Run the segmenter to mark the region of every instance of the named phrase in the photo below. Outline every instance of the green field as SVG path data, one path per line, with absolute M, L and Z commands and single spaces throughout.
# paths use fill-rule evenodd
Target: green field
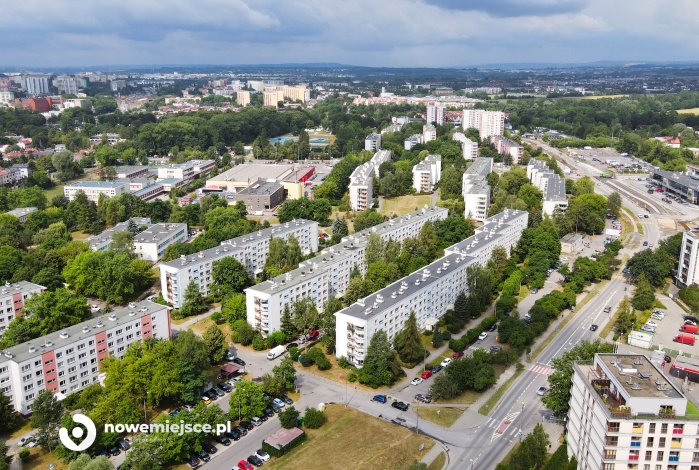
M 394 214 L 398 216 L 401 216 L 421 208 L 425 205 L 431 205 L 432 195 L 407 195 L 393 198 L 385 198 L 382 200 L 381 211 L 380 211 L 382 215 L 390 216 Z

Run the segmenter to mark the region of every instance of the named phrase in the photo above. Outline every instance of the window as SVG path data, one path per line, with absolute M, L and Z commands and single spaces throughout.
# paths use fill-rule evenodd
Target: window
M 613 460 L 617 459 L 616 458 L 616 450 L 613 450 L 605 449 L 604 459 Z
M 661 423 L 661 433 L 667 433 L 668 431 L 668 425 L 667 423 L 663 423 L 662 425 Z
M 664 457 L 664 452 L 662 451 L 658 451 L 656 456 L 656 460 L 658 461 L 662 461 Z
M 654 438 L 652 437 L 648 437 L 647 440 L 647 447 L 653 447 L 654 443 Z
M 609 446 L 617 446 L 618 444 L 618 436 L 607 436 L 606 439 L 606 445 Z
M 660 438 L 659 439 L 659 446 L 661 447 L 665 447 L 666 443 L 666 438 L 662 437 Z
M 608 432 L 619 432 L 619 428 L 620 424 L 619 422 L 608 422 Z
M 648 450 L 645 453 L 645 460 L 647 461 L 652 460 L 652 451 Z
M 649 433 L 655 433 L 656 431 L 656 423 L 650 423 L 649 426 Z

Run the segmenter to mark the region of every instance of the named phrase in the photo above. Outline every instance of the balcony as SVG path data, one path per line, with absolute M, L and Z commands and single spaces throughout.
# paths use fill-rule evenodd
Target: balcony
M 628 460 L 633 461 L 638 461 L 639 459 L 639 455 L 629 455 Z
M 641 426 L 637 427 L 633 427 L 632 429 L 632 433 L 636 433 L 641 434 L 643 433 L 643 427 Z M 632 441 L 632 447 L 634 443 Z M 639 445 L 640 447 L 640 442 Z
M 673 434 L 678 435 L 682 435 L 683 433 L 683 428 L 674 428 L 673 430 Z
M 676 442 L 672 441 L 670 447 L 673 448 L 677 448 L 677 449 L 681 448 L 681 442 Z

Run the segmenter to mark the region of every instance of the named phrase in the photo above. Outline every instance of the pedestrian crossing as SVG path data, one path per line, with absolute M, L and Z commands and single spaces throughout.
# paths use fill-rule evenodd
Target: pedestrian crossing
M 553 371 L 552 368 L 547 366 L 538 364 L 535 364 L 530 367 L 529 372 L 532 372 L 541 375 L 549 376 Z

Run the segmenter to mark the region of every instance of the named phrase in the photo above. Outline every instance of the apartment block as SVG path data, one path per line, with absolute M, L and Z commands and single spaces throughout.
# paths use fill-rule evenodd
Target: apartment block
M 414 134 L 406 138 L 404 142 L 404 146 L 405 150 L 412 150 L 412 148 L 419 144 L 421 144 L 424 142 L 423 135 L 421 134 Z
M 477 157 L 465 172 L 462 178 L 462 192 L 465 203 L 465 218 L 480 221 L 485 221 L 487 217 L 487 213 L 490 206 L 490 187 L 487 181 L 487 176 L 492 172 L 493 166 L 493 158 Z
M 463 133 L 455 132 L 452 137 L 452 139 L 461 142 L 462 146 L 463 158 L 466 160 L 475 160 L 478 156 L 478 143 L 473 141 L 464 134 Z
M 236 94 L 236 100 L 238 104 L 238 105 L 243 107 L 249 105 L 251 101 L 250 96 L 250 92 L 245 90 L 239 90 Z
M 494 136 L 490 138 L 499 154 L 509 155 L 511 159 L 511 164 L 519 164 L 522 160 L 524 149 L 519 143 L 503 136 Z
M 564 211 L 568 208 L 568 203 L 566 195 L 565 180 L 548 167 L 545 161 L 541 160 L 531 159 L 527 167 L 527 175 L 532 184 L 539 188 L 543 193 L 543 213 L 552 216 L 555 210 L 558 209 Z
M 678 270 L 676 277 L 678 285 L 684 287 L 699 283 L 699 231 L 693 230 L 684 232 L 683 237 Z
M 381 149 L 381 134 L 371 134 L 368 135 L 365 139 L 365 150 L 377 152 Z
M 284 103 L 284 90 L 276 88 L 269 89 L 266 87 L 263 93 L 263 106 L 271 106 L 276 107 L 280 101 Z
M 150 217 L 133 217 L 128 220 L 117 224 L 113 227 L 106 230 L 97 235 L 93 235 L 86 240 L 89 244 L 92 251 L 103 251 L 107 250 L 112 241 L 112 237 L 117 233 L 127 231 L 131 221 L 140 229 L 142 227 L 148 228 L 152 225 Z
M 482 141 L 493 136 L 499 136 L 503 134 L 504 130 L 505 113 L 500 111 L 487 111 L 479 109 L 463 109 L 462 125 L 464 129 L 474 128 L 479 130 L 479 136 Z
M 10 103 L 14 101 L 14 93 L 9 91 L 0 91 L 0 104 L 6 103 Z
M 485 225 L 477 229 L 475 234 L 445 250 L 445 255 L 427 266 L 362 299 L 336 313 L 336 354 L 338 358 L 344 356 L 356 367 L 362 367 L 369 343 L 376 332 L 384 330 L 390 342 L 403 327 L 411 312 L 416 314 L 418 326 L 421 330 L 437 322 L 452 305 L 459 292 L 468 292 L 467 268 L 474 264 L 485 265 L 496 246 L 504 246 L 508 252 L 515 247 L 528 221 L 528 212 L 507 210 L 489 219 Z
M 70 201 L 74 200 L 77 193 L 80 191 L 84 192 L 88 200 L 97 203 L 99 198 L 100 194 L 104 194 L 108 197 L 114 197 L 123 194 L 129 193 L 129 186 L 128 182 L 114 181 L 78 181 L 64 186 L 64 196 Z
M 303 103 L 307 102 L 310 98 L 310 90 L 303 85 L 289 86 L 291 85 L 285 85 L 282 90 L 285 97 L 292 101 L 300 101 Z
M 687 415 L 688 400 L 681 390 L 673 384 L 660 367 L 643 355 L 631 354 L 596 354 L 593 361 L 578 361 L 573 364 L 572 387 L 566 426 L 568 455 L 576 458 L 579 470 L 618 470 L 622 469 L 699 470 L 699 421 Z
M 187 224 L 183 223 L 157 223 L 135 236 L 133 241 L 134 247 L 134 253 L 142 259 L 155 263 L 161 259 L 165 252 L 168 246 L 177 243 L 182 243 L 186 241 L 188 237 L 188 231 Z
M 6 349 L 0 357 L 0 390 L 10 398 L 15 410 L 23 414 L 31 413 L 34 400 L 42 390 L 48 390 L 60 399 L 101 381 L 99 363 L 111 355 L 122 359 L 128 345 L 151 338 L 169 338 L 171 331 L 169 308 L 152 302 L 145 301 L 131 304 L 127 307 L 28 342 Z
M 394 123 L 381 130 L 381 135 L 383 135 L 389 133 L 399 132 L 402 130 L 403 124 Z M 2 102 L 1 99 L 1 94 L 0 97 L 0 102 Z
M 428 155 L 423 161 L 414 166 L 412 171 L 413 175 L 413 186 L 418 193 L 432 192 L 436 183 L 441 179 L 441 155 Z
M 365 251 L 370 233 L 377 233 L 385 242 L 389 239 L 400 241 L 417 236 L 425 223 L 446 219 L 449 210 L 433 207 L 425 208 L 345 237 L 340 244 L 325 249 L 315 257 L 301 263 L 297 269 L 281 275 L 246 289 L 247 319 L 252 326 L 266 335 L 281 328 L 281 318 L 285 306 L 309 296 L 321 312 L 327 300 L 343 295 L 349 284 L 350 276 L 355 267 L 363 274 L 366 272 Z
M 262 92 L 265 90 L 265 86 L 264 81 L 254 80 L 248 80 L 247 83 L 247 87 L 257 92 Z
M 4 331 L 12 320 L 16 318 L 18 313 L 23 307 L 26 300 L 31 296 L 40 294 L 44 291 L 45 287 L 26 281 L 21 281 L 11 284 L 7 281 L 4 286 L 0 288 L 0 338 Z
M 208 174 L 216 165 L 215 160 L 193 160 L 178 164 L 161 165 L 157 167 L 157 175 L 158 179 L 180 179 L 188 183 L 200 176 Z
M 164 299 L 176 308 L 180 308 L 183 302 L 184 292 L 188 284 L 193 280 L 197 283 L 201 292 L 205 295 L 209 294 L 212 281 L 211 274 L 213 263 L 227 257 L 233 257 L 246 267 L 250 275 L 255 276 L 261 273 L 264 268 L 269 250 L 270 239 L 274 237 L 285 239 L 292 235 L 298 240 L 302 253 L 309 254 L 318 251 L 318 222 L 299 219 L 287 223 L 267 228 L 229 240 L 223 241 L 219 246 L 160 264 L 161 291 Z
M 435 123 L 438 125 L 443 125 L 445 121 L 445 109 L 443 106 L 435 105 L 427 105 L 426 110 L 426 122 L 429 124 Z
M 378 170 L 381 164 L 391 159 L 391 152 L 388 150 L 379 150 L 374 155 L 370 161 L 361 165 L 354 170 L 350 177 L 349 194 L 352 210 L 359 211 L 371 208 L 373 203 L 373 178 L 378 176 Z
M 31 96 L 36 95 L 49 93 L 49 87 L 48 76 L 27 76 L 22 78 L 21 84 L 27 94 Z
M 24 223 L 29 215 L 39 210 L 35 207 L 25 207 L 23 208 L 19 208 L 8 211 L 6 214 L 14 216 L 18 218 L 20 223 Z
M 437 136 L 436 128 L 434 125 L 428 123 L 428 124 L 424 125 L 423 128 L 423 142 L 425 143 L 431 141 L 436 140 Z

